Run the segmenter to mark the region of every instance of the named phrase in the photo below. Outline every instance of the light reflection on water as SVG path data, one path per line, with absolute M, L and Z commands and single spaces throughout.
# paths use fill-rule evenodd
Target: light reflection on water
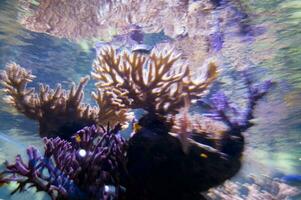
M 224 47 L 219 55 L 225 65 L 224 73 L 229 75 L 219 79 L 225 82 L 225 87 L 230 89 L 234 87 L 231 83 L 231 70 L 242 68 L 253 65 L 255 77 L 259 80 L 273 79 L 278 84 L 257 107 L 255 113 L 256 118 L 255 125 L 245 133 L 247 143 L 244 155 L 245 163 L 240 173 L 235 179 L 236 180 L 250 173 L 272 176 L 279 173 L 286 174 L 301 174 L 301 79 L 300 67 L 301 63 L 301 3 L 297 0 L 275 1 L 269 0 L 263 1 L 259 0 L 247 1 L 240 1 L 241 8 L 248 14 L 248 23 L 264 28 L 266 33 L 251 38 L 253 42 L 242 42 L 242 37 L 230 35 L 234 28 L 224 31 L 228 33 L 224 39 Z M 54 86 L 58 81 L 65 85 L 70 85 L 71 81 L 78 81 L 81 76 L 89 74 L 95 51 L 91 48 L 85 48 L 81 45 L 64 39 L 60 39 L 41 33 L 35 33 L 25 30 L 17 21 L 17 14 L 20 9 L 16 5 L 16 0 L 12 1 L 1 1 L 0 6 L 0 69 L 4 69 L 5 63 L 13 61 L 33 71 L 38 77 L 34 83 L 43 82 Z M 22 153 L 24 147 L 30 144 L 40 146 L 41 142 L 37 134 L 37 124 L 20 115 L 13 114 L 10 109 L 0 99 L 0 161 L 13 158 L 18 153 Z M 0 198 L 3 193 L 7 194 L 7 188 L 0 190 Z M 89 92 L 93 86 L 93 82 L 86 87 Z M 33 194 L 27 193 L 25 198 L 32 198 Z M 17 195 L 10 199 L 17 199 L 21 197 Z

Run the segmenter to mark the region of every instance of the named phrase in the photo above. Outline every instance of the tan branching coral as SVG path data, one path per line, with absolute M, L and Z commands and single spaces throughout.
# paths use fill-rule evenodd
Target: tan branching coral
M 82 102 L 83 96 L 83 89 L 89 78 L 83 77 L 77 87 L 74 83 L 69 91 L 65 91 L 59 83 L 56 88 L 52 89 L 47 85 L 41 84 L 38 92 L 33 88 L 28 88 L 27 84 L 33 81 L 35 77 L 27 70 L 14 63 L 8 64 L 6 68 L 1 74 L 0 82 L 4 87 L 4 91 L 6 95 L 5 101 L 14 107 L 21 113 L 34 120 L 38 121 L 40 126 L 40 134 L 43 136 L 59 135 L 63 137 L 62 133 L 66 134 L 70 134 L 86 125 L 97 124 L 102 125 L 128 122 L 131 117 L 130 109 L 142 108 L 150 113 L 163 115 L 174 114 L 178 113 L 179 109 L 184 106 L 186 99 L 190 102 L 201 97 L 207 89 L 210 84 L 217 76 L 217 66 L 213 63 L 209 63 L 207 73 L 197 80 L 193 78 L 192 74 L 188 66 L 179 60 L 179 56 L 170 51 L 164 53 L 162 52 L 153 51 L 150 55 L 144 55 L 136 53 L 131 54 L 125 53 L 118 54 L 111 48 L 103 50 L 94 65 L 92 75 L 98 82 L 96 83 L 97 91 L 92 93 L 92 97 L 96 102 L 98 106 L 92 107 Z
M 115 104 L 112 100 L 112 94 L 106 91 L 101 92 L 99 89 L 97 92 L 92 92 L 92 97 L 96 102 L 98 106 L 99 107 L 94 107 L 92 111 L 96 122 L 101 125 L 108 124 L 108 123 L 112 125 L 116 124 L 117 123 L 124 123 L 128 121 L 133 117 L 131 112 L 128 112 L 128 109 L 124 108 L 122 108 L 117 104 Z
M 15 63 L 11 63 L 6 66 L 6 70 L 1 73 L 1 83 L 4 87 L 4 92 L 8 95 L 4 98 L 6 102 L 14 107 L 21 113 L 30 118 L 39 122 L 40 130 L 40 134 L 43 136 L 48 136 L 66 134 L 71 134 L 75 131 L 84 126 L 92 124 L 106 124 L 109 122 L 114 125 L 117 121 L 123 123 L 126 119 L 126 115 L 124 110 L 119 110 L 118 107 L 111 105 L 108 101 L 108 97 L 104 94 L 94 94 L 93 96 L 97 101 L 99 107 L 92 108 L 88 105 L 82 103 L 83 95 L 83 89 L 89 78 L 88 76 L 81 79 L 79 84 L 77 87 L 74 83 L 69 91 L 63 90 L 60 84 L 54 89 L 50 89 L 48 85 L 40 84 L 40 88 L 37 94 L 33 88 L 27 88 L 27 84 L 33 81 L 35 77 L 28 71 Z
M 213 63 L 209 63 L 207 73 L 203 80 L 194 80 L 191 72 L 188 66 L 178 61 L 179 57 L 174 55 L 171 50 L 165 54 L 153 51 L 149 56 L 135 53 L 129 55 L 128 53 L 118 54 L 111 48 L 102 51 L 94 65 L 92 75 L 97 81 L 96 86 L 101 89 L 108 91 L 112 94 L 113 102 L 121 107 L 134 109 L 138 108 L 142 108 L 150 113 L 167 114 L 174 114 L 178 112 L 179 108 L 183 107 L 185 98 L 189 98 L 189 101 L 197 99 L 204 93 L 210 84 L 217 77 L 217 66 Z
M 34 91 L 26 88 L 27 83 L 32 82 L 32 81 L 35 77 L 29 72 L 22 68 L 18 65 L 14 63 L 12 63 L 7 65 L 6 71 L 1 74 L 1 84 L 6 88 L 2 91 L 9 95 L 4 98 L 5 102 L 6 102 L 12 105 L 22 113 L 27 113 L 28 118 L 35 118 L 36 116 L 34 115 L 35 111 L 29 102 L 34 103 L 32 102 L 33 96 L 34 95 L 32 95 Z M 25 98 L 28 97 L 30 98 Z

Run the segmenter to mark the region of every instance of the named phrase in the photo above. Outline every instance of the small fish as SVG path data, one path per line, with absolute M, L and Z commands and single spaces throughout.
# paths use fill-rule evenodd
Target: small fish
M 133 46 L 131 51 L 133 52 L 145 54 L 149 54 L 150 53 L 152 48 L 150 46 L 143 44 L 138 44 L 134 46 Z
M 141 130 L 142 126 L 141 127 L 138 123 L 134 123 L 133 128 L 135 133 L 139 132 Z
M 141 124 L 140 126 L 138 122 L 146 113 L 147 112 L 142 109 L 134 109 L 132 113 L 130 115 L 132 116 L 128 117 L 131 119 L 131 123 L 128 124 L 131 126 L 131 132 L 130 137 L 134 136 L 134 135 L 140 131 L 141 131 L 142 127 Z
M 202 153 L 201 152 L 200 157 L 204 158 L 208 158 L 207 154 Z
M 139 132 L 142 128 L 143 127 L 136 122 L 133 122 L 132 128 L 133 126 L 133 131 L 130 136 L 131 137 L 132 137 Z
M 79 143 L 80 141 L 81 143 L 81 139 L 80 135 L 76 135 L 75 137 L 75 141 Z

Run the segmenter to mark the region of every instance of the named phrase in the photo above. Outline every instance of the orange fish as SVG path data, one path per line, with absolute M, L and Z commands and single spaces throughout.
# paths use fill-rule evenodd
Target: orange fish
M 76 142 L 79 142 L 77 143 L 81 142 L 81 138 L 80 135 L 76 135 L 75 138 Z

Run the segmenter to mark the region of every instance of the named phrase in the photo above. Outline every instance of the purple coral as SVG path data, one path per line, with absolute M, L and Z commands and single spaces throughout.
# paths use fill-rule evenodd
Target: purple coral
M 254 85 L 251 80 L 249 76 L 246 72 L 243 72 L 242 75 L 245 81 L 245 84 L 247 88 L 247 106 L 243 109 L 239 109 L 229 101 L 229 98 L 225 95 L 223 91 L 219 91 L 211 96 L 209 102 L 201 100 L 199 102 L 201 106 L 205 105 L 205 106 L 210 108 L 211 113 L 207 115 L 216 119 L 224 121 L 230 128 L 232 130 L 240 130 L 240 132 L 244 131 L 252 125 L 250 121 L 253 117 L 254 108 L 258 100 L 264 96 L 268 91 L 271 87 L 273 83 L 269 80 L 264 82 L 260 84 Z
M 45 148 L 44 156 L 42 156 L 36 148 L 30 146 L 27 150 L 28 160 L 26 164 L 20 155 L 17 155 L 15 164 L 6 164 L 6 169 L 2 174 L 1 182 L 7 182 L 16 181 L 19 185 L 12 193 L 23 191 L 28 187 L 35 187 L 40 191 L 46 191 L 54 200 L 63 199 L 106 199 L 106 190 L 110 185 L 115 187 L 116 195 L 122 190 L 122 179 L 126 176 L 125 167 L 125 155 L 127 144 L 125 140 L 118 133 L 121 127 L 118 125 L 113 129 L 95 126 L 86 127 L 74 134 L 71 143 L 58 137 L 54 138 L 44 138 Z

